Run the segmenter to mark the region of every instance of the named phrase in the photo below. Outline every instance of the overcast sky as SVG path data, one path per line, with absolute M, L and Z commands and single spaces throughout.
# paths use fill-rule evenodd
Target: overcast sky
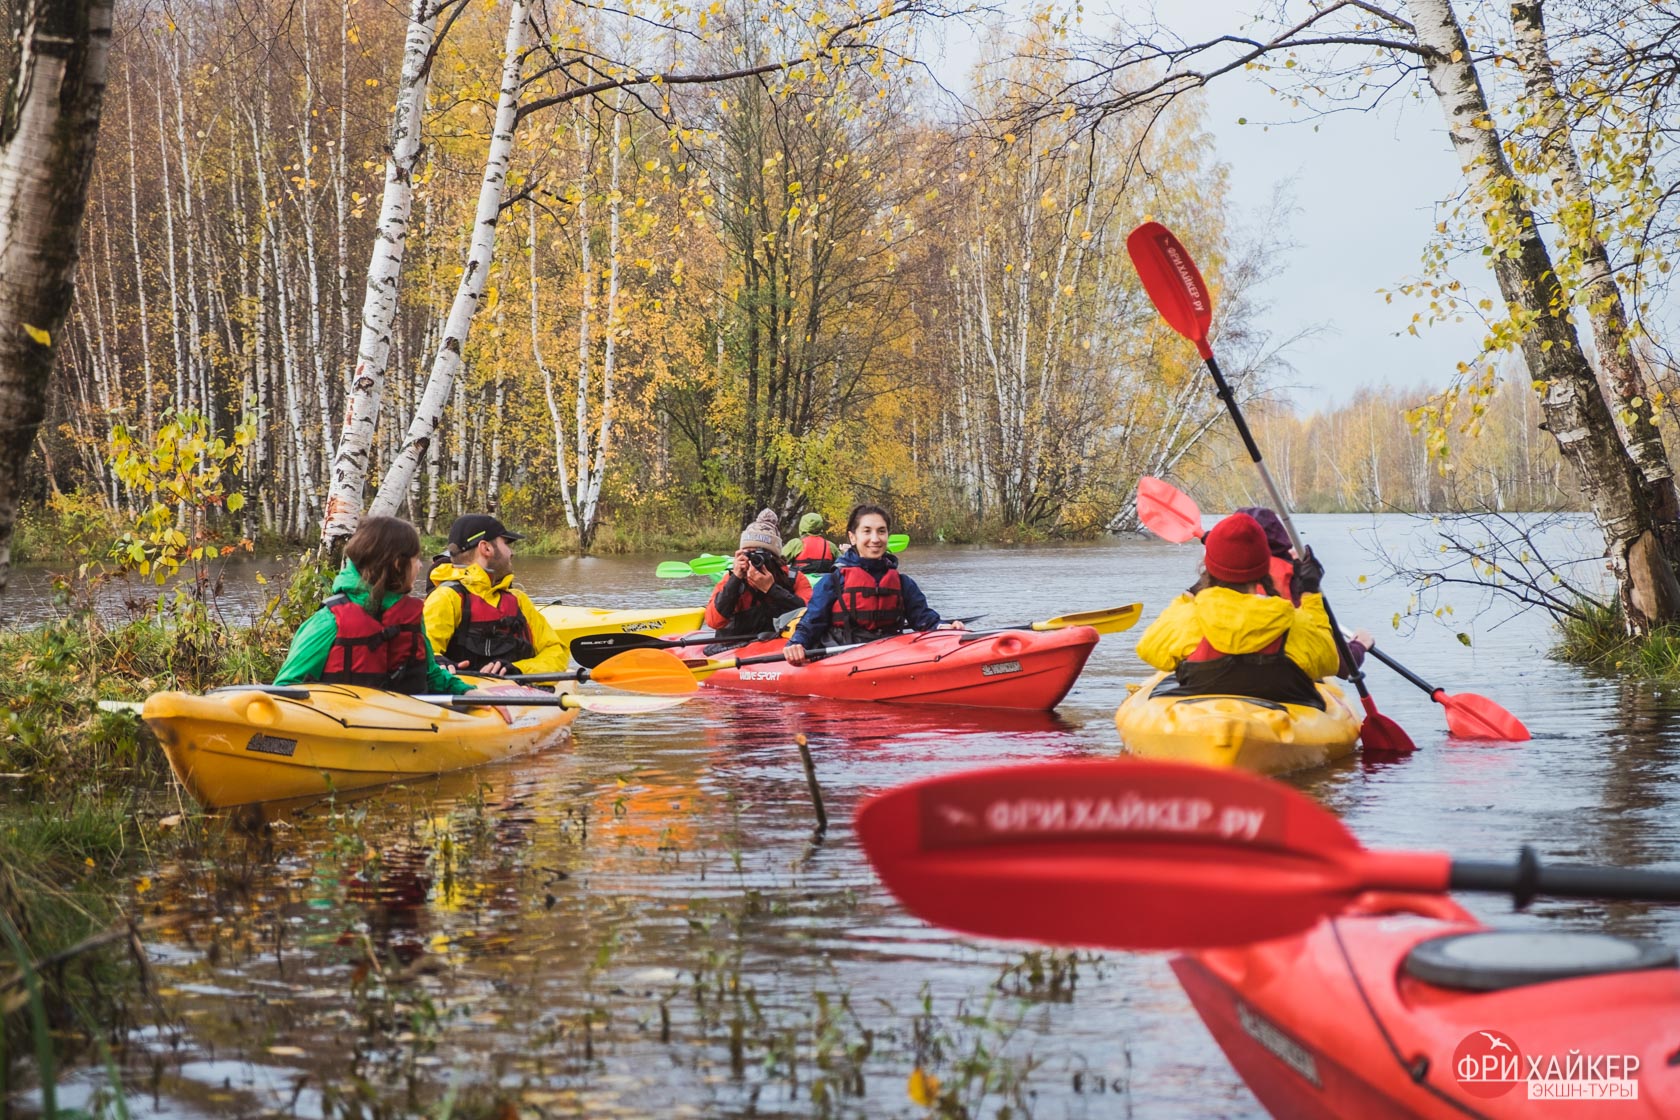
M 1482 331 L 1476 322 L 1420 328 L 1421 338 L 1405 333 L 1412 314 L 1425 308 L 1421 301 L 1398 295 L 1388 304 L 1378 290 L 1395 288 L 1419 272 L 1421 256 L 1436 218 L 1436 207 L 1457 189 L 1459 172 L 1436 101 L 1401 98 L 1372 114 L 1344 113 L 1302 123 L 1281 123 L 1288 111 L 1253 78 L 1237 72 L 1215 81 L 1207 91 L 1207 126 L 1215 141 L 1217 158 L 1229 166 L 1234 221 L 1251 226 L 1268 210 L 1276 187 L 1287 184 L 1296 207 L 1289 229 L 1295 248 L 1263 297 L 1272 307 L 1266 326 L 1280 338 L 1317 324 L 1324 330 L 1291 349 L 1293 399 L 1304 409 L 1347 400 L 1361 385 L 1446 386 L 1458 361 L 1474 356 Z M 1154 6 L 1158 19 L 1184 37 L 1197 39 L 1241 27 L 1246 6 L 1226 0 L 1162 0 Z M 943 44 L 931 42 L 926 56 L 942 83 L 962 91 L 977 52 L 973 35 L 952 28 Z M 1095 9 L 1116 10 L 1120 3 L 1086 4 L 1087 27 L 1099 28 L 1109 21 Z M 1490 274 L 1481 283 L 1492 294 Z

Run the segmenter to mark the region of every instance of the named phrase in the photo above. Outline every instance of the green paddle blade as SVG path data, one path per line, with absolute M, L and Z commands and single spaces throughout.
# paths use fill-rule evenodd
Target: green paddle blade
M 690 562 L 690 566 L 695 574 L 710 575 L 719 574 L 728 570 L 733 564 L 733 556 L 720 556 L 709 554 L 703 554 Z
M 689 564 L 678 561 L 666 561 L 659 564 L 656 569 L 656 576 L 660 578 L 683 578 L 694 574 L 694 570 Z
M 902 552 L 910 545 L 910 539 L 907 534 L 890 534 L 888 540 L 888 551 L 894 553 Z

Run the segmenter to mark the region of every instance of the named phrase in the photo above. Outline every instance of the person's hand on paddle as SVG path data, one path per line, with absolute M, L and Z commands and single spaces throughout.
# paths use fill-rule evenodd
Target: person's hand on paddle
M 1374 648 L 1376 643 L 1373 636 L 1368 630 L 1362 628 L 1355 630 L 1351 640 L 1353 642 L 1357 642 L 1364 650 L 1368 651 Z
M 796 644 L 788 644 L 784 649 L 783 653 L 785 661 L 792 665 L 803 665 L 807 659 L 807 653 L 803 646 Z
M 953 630 L 961 631 L 966 629 L 964 623 L 959 619 L 954 619 L 944 623 L 944 627 Z
M 472 668 L 469 660 L 462 660 L 455 663 L 455 668 L 458 673 L 470 672 L 475 675 L 500 677 L 512 674 L 516 670 L 512 664 L 501 661 L 492 661 L 479 668 Z
M 1321 584 L 1324 573 L 1324 569 L 1313 554 L 1309 545 L 1303 555 L 1293 561 L 1292 591 L 1295 596 L 1310 593 L 1321 593 Z

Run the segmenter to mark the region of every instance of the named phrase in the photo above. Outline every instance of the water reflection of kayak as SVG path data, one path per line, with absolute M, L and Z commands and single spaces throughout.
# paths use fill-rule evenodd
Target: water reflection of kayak
M 343 685 L 308 685 L 280 693 L 236 688 L 201 695 L 177 692 L 156 693 L 145 702 L 141 715 L 157 735 L 178 779 L 199 803 L 211 809 L 359 789 L 489 763 L 543 749 L 564 739 L 577 711 L 552 707 L 511 708 L 511 725 L 490 708 L 448 709 L 400 694 Z
M 856 702 L 809 696 L 793 704 L 779 697 L 738 697 L 712 704 L 706 726 L 723 731 L 720 742 L 734 748 L 764 745 L 785 746 L 799 733 L 814 740 L 841 742 L 858 746 L 871 746 L 912 738 L 976 734 L 1022 734 L 1071 732 L 1078 726 L 1053 711 L 1014 709 L 985 709 L 930 705 L 900 704 L 867 709 L 867 718 L 860 719 Z
M 1235 696 L 1154 696 L 1150 693 L 1170 675 L 1161 672 L 1143 683 L 1117 708 L 1115 721 L 1126 750 L 1142 757 L 1275 774 L 1322 765 L 1352 753 L 1362 725 L 1338 686 L 1328 682 L 1317 683 L 1326 710 Z
M 1062 700 L 1077 678 L 1096 643 L 1097 631 L 1083 625 L 1045 632 L 1022 630 L 976 633 L 943 629 L 898 635 L 798 666 L 776 661 L 720 670 L 705 680 L 710 687 L 808 696 L 901 703 L 931 703 L 995 709 L 1051 710 Z M 744 646 L 726 656 L 741 658 L 780 653 L 786 642 L 779 638 Z

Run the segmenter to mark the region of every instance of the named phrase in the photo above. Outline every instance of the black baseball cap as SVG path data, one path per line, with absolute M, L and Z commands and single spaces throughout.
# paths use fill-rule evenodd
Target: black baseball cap
M 469 514 L 457 518 L 451 526 L 448 537 L 449 548 L 454 552 L 468 551 L 481 542 L 501 538 L 514 542 L 525 539 L 522 535 L 509 531 L 498 518 L 487 514 Z

